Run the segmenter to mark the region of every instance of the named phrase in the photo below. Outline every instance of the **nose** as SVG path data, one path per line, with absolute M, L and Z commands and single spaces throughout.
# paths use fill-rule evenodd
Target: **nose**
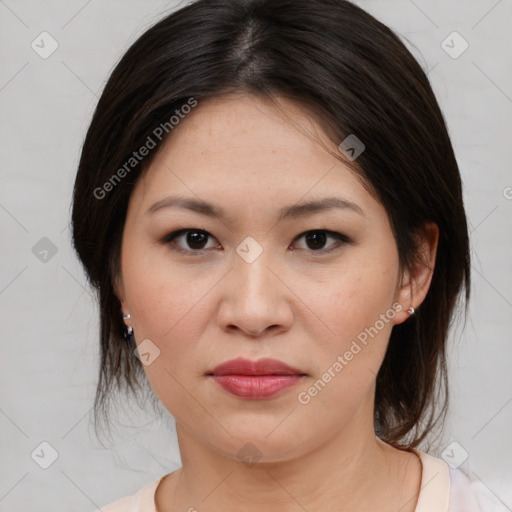
M 223 330 L 241 332 L 250 337 L 261 337 L 272 332 L 274 335 L 289 329 L 293 322 L 292 300 L 293 294 L 286 284 L 286 278 L 278 264 L 264 252 L 252 262 L 248 262 L 236 253 L 232 269 L 223 280 L 221 291 L 222 295 L 218 318 L 219 325 Z

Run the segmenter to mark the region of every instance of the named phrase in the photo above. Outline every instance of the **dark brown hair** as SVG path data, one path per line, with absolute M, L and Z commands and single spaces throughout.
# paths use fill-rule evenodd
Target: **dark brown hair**
M 393 328 L 387 352 L 377 378 L 375 405 L 375 427 L 377 436 L 396 447 L 416 447 L 445 417 L 448 400 L 445 343 L 461 290 L 465 288 L 466 308 L 470 285 L 470 268 L 468 235 L 459 171 L 444 119 L 424 71 L 398 37 L 387 27 L 355 5 L 345 0 L 198 0 L 169 15 L 147 30 L 126 52 L 113 71 L 100 98 L 85 139 L 75 183 L 72 215 L 73 243 L 91 284 L 98 291 L 101 320 L 101 361 L 95 404 L 95 421 L 107 414 L 107 400 L 115 389 L 137 392 L 147 385 L 141 362 L 132 354 L 135 346 L 124 341 L 120 302 L 112 284 L 119 271 L 121 241 L 129 197 L 142 172 L 147 169 L 159 147 L 151 152 L 111 186 L 104 187 L 155 131 L 192 98 L 200 104 L 203 99 L 235 92 L 255 94 L 271 100 L 280 96 L 293 99 L 315 114 L 336 146 L 352 133 L 365 144 L 365 151 L 351 164 L 387 211 L 395 237 L 402 269 L 409 267 L 416 257 L 415 234 L 428 220 L 437 223 L 440 232 L 435 269 L 428 294 L 414 316 Z

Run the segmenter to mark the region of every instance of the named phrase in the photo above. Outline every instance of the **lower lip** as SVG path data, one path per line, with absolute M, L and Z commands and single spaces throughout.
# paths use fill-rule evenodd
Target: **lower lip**
M 302 375 L 262 375 L 258 376 L 250 375 L 214 375 L 213 379 L 225 390 L 236 396 L 251 399 L 263 399 L 272 397 L 281 393 L 293 387 L 302 379 Z

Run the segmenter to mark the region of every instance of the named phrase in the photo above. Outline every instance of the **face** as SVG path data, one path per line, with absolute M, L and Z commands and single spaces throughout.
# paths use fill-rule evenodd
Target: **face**
M 131 195 L 123 236 L 118 293 L 146 359 L 145 372 L 155 393 L 188 437 L 234 459 L 247 442 L 255 444 L 265 462 L 300 456 L 321 446 L 326 440 L 345 435 L 366 435 L 373 430 L 373 406 L 376 376 L 383 359 L 393 325 L 406 320 L 410 297 L 400 283 L 398 252 L 386 211 L 366 190 L 356 174 L 293 124 L 291 119 L 336 150 L 317 124 L 296 104 L 280 99 L 288 118 L 269 103 L 251 96 L 234 95 L 201 102 L 174 130 Z M 219 364 L 237 358 L 255 361 L 267 358 L 278 360 L 297 370 L 296 375 L 265 377 L 211 375 Z M 190 209 L 171 201 L 178 198 L 196 202 L 203 208 Z M 316 207 L 303 207 L 310 202 L 319 202 Z

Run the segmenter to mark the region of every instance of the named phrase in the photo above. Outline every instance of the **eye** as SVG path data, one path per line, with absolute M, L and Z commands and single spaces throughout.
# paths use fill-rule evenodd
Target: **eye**
M 173 250 L 187 254 L 200 253 L 206 249 L 220 247 L 218 243 L 208 247 L 207 244 L 209 238 L 216 240 L 206 230 L 192 228 L 190 229 L 181 229 L 170 233 L 161 239 L 161 243 L 171 245 Z M 327 230 L 309 230 L 297 236 L 294 241 L 304 238 L 307 244 L 306 251 L 325 254 L 339 248 L 340 246 L 352 242 L 349 238 L 341 233 Z M 324 247 L 329 237 L 335 241 L 329 248 Z M 182 244 L 177 243 L 181 240 Z
M 308 247 L 305 249 L 309 249 L 313 252 L 328 253 L 338 248 L 342 245 L 351 242 L 349 238 L 341 233 L 327 230 L 310 230 L 299 235 L 295 240 L 298 240 L 304 238 Z M 326 249 L 324 246 L 328 238 L 334 239 L 336 241 L 331 246 Z
M 215 240 L 208 232 L 201 229 L 180 229 L 182 230 L 175 231 L 165 236 L 161 241 L 161 242 L 165 244 L 178 245 L 178 247 L 172 247 L 176 251 L 189 254 L 195 252 L 199 252 L 209 248 L 205 245 L 209 237 Z M 186 246 L 177 244 L 176 240 L 178 240 L 181 239 Z M 218 244 L 213 247 L 214 249 Z

